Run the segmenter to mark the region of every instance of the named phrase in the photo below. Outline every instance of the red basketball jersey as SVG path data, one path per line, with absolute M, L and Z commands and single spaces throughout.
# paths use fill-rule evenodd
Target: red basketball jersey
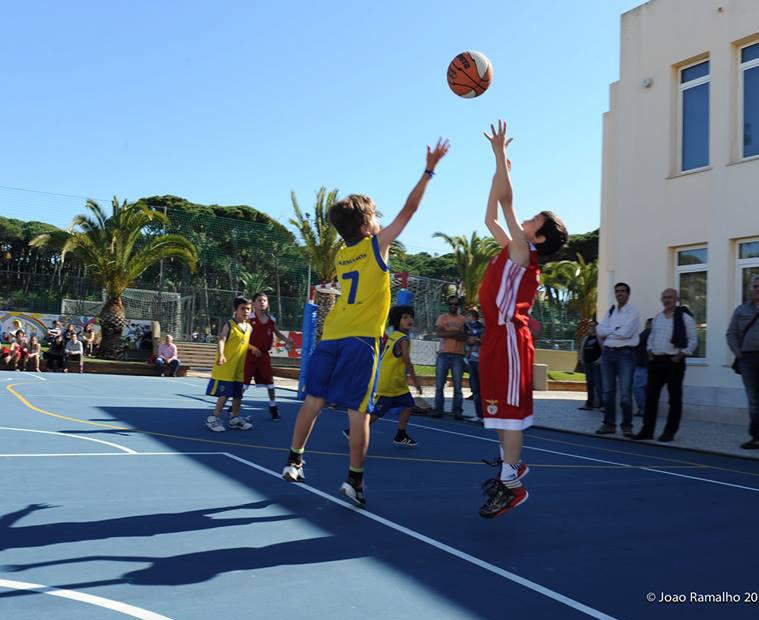
M 480 305 L 485 326 L 480 354 L 481 394 L 485 427 L 522 430 L 532 425 L 532 403 L 534 346 L 529 328 L 529 315 L 539 284 L 539 270 L 536 250 L 531 249 L 529 263 L 525 268 L 510 261 L 508 246 L 488 264 L 479 292 Z
M 268 317 L 268 321 L 262 323 L 254 312 L 249 321 L 252 327 L 252 332 L 250 338 L 250 345 L 254 346 L 262 352 L 269 352 L 273 344 L 274 332 L 276 325 L 273 317 Z

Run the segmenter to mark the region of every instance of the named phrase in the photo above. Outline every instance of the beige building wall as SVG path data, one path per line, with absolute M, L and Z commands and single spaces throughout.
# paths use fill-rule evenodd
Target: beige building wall
M 740 378 L 728 368 L 732 360 L 724 336 L 739 295 L 736 283 L 736 240 L 759 237 L 759 158 L 742 159 L 738 45 L 759 41 L 759 0 L 652 0 L 622 15 L 620 80 L 610 86 L 610 108 L 603 118 L 603 161 L 599 272 L 599 317 L 613 304 L 613 283 L 620 280 L 631 284 L 631 301 L 639 310 L 643 319 L 660 311 L 659 292 L 675 284 L 675 251 L 687 245 L 708 245 L 706 359 L 689 363 L 685 381 L 685 415 L 742 423 L 747 422 L 746 401 Z M 710 60 L 709 133 L 709 167 L 696 172 L 678 173 L 679 67 L 702 58 Z

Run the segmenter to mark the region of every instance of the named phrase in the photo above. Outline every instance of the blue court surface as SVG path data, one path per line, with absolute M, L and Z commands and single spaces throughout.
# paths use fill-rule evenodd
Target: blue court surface
M 283 618 L 309 619 L 624 618 L 759 618 L 758 522 L 759 508 L 759 466 L 758 462 L 533 429 L 526 434 L 524 457 L 532 470 L 525 480 L 531 496 L 526 504 L 493 521 L 479 518 L 480 483 L 496 473 L 479 459 L 497 456 L 495 433 L 469 423 L 413 418 L 409 432 L 420 444 L 415 450 L 393 446 L 394 421 L 374 424 L 366 477 L 368 509 L 350 507 L 336 491 L 347 471 L 346 416 L 340 411 L 324 410 L 306 451 L 306 484 L 292 484 L 280 479 L 298 406 L 291 392 L 279 391 L 281 422 L 270 421 L 265 390 L 248 391 L 243 410 L 255 427 L 249 432 L 210 433 L 204 423 L 214 401 L 204 395 L 205 380 L 107 376 L 4 373 L 0 375 L 0 613 L 2 620 L 75 620 L 125 618 L 185 620 Z

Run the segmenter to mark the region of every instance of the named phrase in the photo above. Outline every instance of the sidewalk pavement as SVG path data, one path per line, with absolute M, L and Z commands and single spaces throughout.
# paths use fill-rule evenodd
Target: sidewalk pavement
M 620 430 L 614 435 L 595 435 L 603 420 L 603 413 L 598 410 L 586 411 L 577 409 L 585 403 L 585 392 L 551 391 L 535 391 L 534 396 L 534 427 L 592 436 L 605 440 L 654 445 L 670 448 L 678 448 L 759 460 L 759 450 L 743 450 L 739 445 L 749 440 L 748 429 L 749 418 L 747 411 L 745 424 L 739 424 L 691 419 L 684 416 L 674 441 L 666 443 L 651 441 L 636 442 L 623 437 Z M 468 419 L 459 423 L 463 425 L 477 424 L 473 401 L 464 399 L 463 413 Z M 297 391 L 297 381 L 276 377 L 276 387 Z M 445 388 L 445 409 L 448 413 L 444 419 L 451 420 L 452 388 Z M 431 405 L 434 401 L 434 387 L 423 387 L 423 396 Z M 657 437 L 664 427 L 666 414 L 660 414 L 657 423 Z M 634 417 L 634 428 L 636 433 L 641 428 L 642 418 Z M 469 396 L 469 390 L 464 388 L 464 396 Z

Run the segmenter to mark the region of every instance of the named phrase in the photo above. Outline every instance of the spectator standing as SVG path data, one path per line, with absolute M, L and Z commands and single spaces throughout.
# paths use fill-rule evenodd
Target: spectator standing
M 482 406 L 480 395 L 479 365 L 480 355 L 480 348 L 482 341 L 482 337 L 484 330 L 484 325 L 479 319 L 479 311 L 475 308 L 470 308 L 466 314 L 465 333 L 468 339 L 465 341 L 466 351 L 466 360 L 469 372 L 470 389 L 473 397 L 477 421 L 482 421 L 483 417 Z
M 464 327 L 467 319 L 459 313 L 459 299 L 455 296 L 448 296 L 449 311 L 438 316 L 436 323 L 436 333 L 441 339 L 441 344 L 437 354 L 436 365 L 436 378 L 435 407 L 431 417 L 441 417 L 444 413 L 444 389 L 450 369 L 454 386 L 454 393 L 452 411 L 454 418 L 458 420 L 463 419 L 463 406 L 462 383 L 464 368 L 465 342 L 467 338 Z
M 591 410 L 601 406 L 603 402 L 603 391 L 601 373 L 601 362 L 602 346 L 596 332 L 597 324 L 597 320 L 593 319 L 588 332 L 581 342 L 578 352 L 586 378 L 586 385 L 587 395 L 585 404 L 577 409 L 584 410 Z
M 168 372 L 171 377 L 176 377 L 179 368 L 181 364 L 178 354 L 177 346 L 173 342 L 173 337 L 170 335 L 166 335 L 164 341 L 159 347 L 158 355 L 156 359 L 156 366 L 158 370 L 158 374 L 163 377 L 167 371 L 168 365 Z
M 736 358 L 734 369 L 741 374 L 748 401 L 750 421 L 749 432 L 751 439 L 739 446 L 744 449 L 759 449 L 759 274 L 753 276 L 750 281 L 751 293 L 751 299 L 735 309 L 727 331 L 727 343 Z
M 83 373 L 84 355 L 84 349 L 82 341 L 79 340 L 76 331 L 69 331 L 67 328 L 67 333 L 69 338 L 65 345 L 65 359 L 66 363 L 71 362 L 79 362 L 79 374 Z M 68 372 L 68 369 L 64 363 L 64 372 Z
M 639 343 L 636 349 L 636 363 L 633 380 L 633 392 L 635 403 L 637 408 L 636 417 L 643 417 L 645 408 L 646 398 L 646 391 L 648 380 L 648 376 L 649 354 L 647 348 L 647 344 L 653 318 L 646 319 L 645 328 L 639 335 Z
M 695 321 L 687 309 L 678 305 L 678 292 L 674 289 L 669 288 L 662 291 L 661 300 L 664 310 L 654 317 L 647 343 L 647 350 L 649 355 L 648 376 L 644 421 L 640 432 L 632 438 L 638 440 L 653 439 L 661 391 L 666 384 L 669 397 L 669 410 L 664 430 L 657 440 L 661 442 L 671 442 L 678 430 L 682 413 L 682 388 L 686 367 L 685 358 L 693 354 L 698 344 Z
M 601 363 L 605 413 L 602 426 L 595 433 L 600 435 L 616 433 L 616 403 L 618 386 L 622 413 L 621 429 L 625 437 L 633 437 L 632 420 L 632 385 L 635 362 L 635 351 L 639 340 L 640 316 L 636 308 L 629 303 L 630 291 L 629 285 L 623 282 L 615 283 L 614 292 L 617 303 L 610 308 L 597 327 L 597 334 L 602 340 L 603 347 Z

